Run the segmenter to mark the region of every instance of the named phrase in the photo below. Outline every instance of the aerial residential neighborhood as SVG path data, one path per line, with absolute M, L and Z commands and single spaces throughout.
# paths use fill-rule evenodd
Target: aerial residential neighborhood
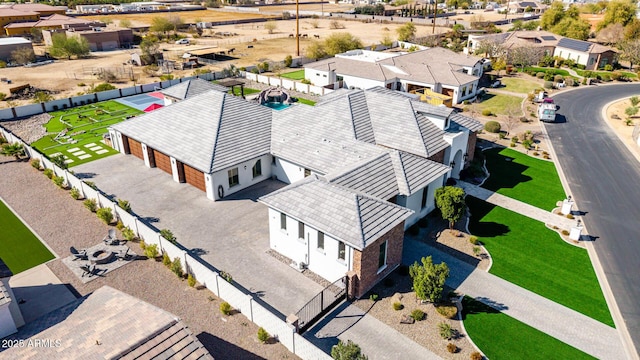
M 0 2 L 0 294 L 0 359 L 590 359 L 640 359 L 639 281 L 634 270 L 640 268 L 635 181 L 640 174 L 639 17 L 637 4 L 618 0 L 605 2 L 516 1 L 488 2 L 355 1 L 317 2 L 187 2 L 168 0 L 114 3 L 66 2 Z

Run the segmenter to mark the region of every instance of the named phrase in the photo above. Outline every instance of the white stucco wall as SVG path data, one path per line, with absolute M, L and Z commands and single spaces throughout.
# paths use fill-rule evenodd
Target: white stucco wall
M 385 81 L 381 81 L 363 78 L 338 74 L 343 76 L 343 87 L 348 88 L 352 87 L 362 89 L 369 89 L 377 86 L 386 87 Z M 394 82 L 392 79 L 387 82 Z
M 304 239 L 299 238 L 298 229 L 299 220 L 287 215 L 286 220 L 287 225 L 286 230 L 281 229 L 281 212 L 269 208 L 270 248 L 291 259 L 297 263 L 304 262 L 310 270 L 316 273 L 329 281 L 334 281 L 345 275 L 351 267 L 353 256 L 353 250 L 347 243 L 345 247 L 346 252 L 344 261 L 338 260 L 338 241 L 326 234 L 324 237 L 324 250 L 317 249 L 317 229 L 305 224 L 304 231 Z
M 305 79 L 308 79 L 313 85 L 322 87 L 336 82 L 335 72 L 326 71 L 309 68 L 305 68 Z
M 406 207 L 414 211 L 414 214 L 405 220 L 405 230 L 414 224 L 419 220 L 435 209 L 435 203 L 434 196 L 436 188 L 442 187 L 444 179 L 447 175 L 446 174 L 437 178 L 424 188 L 417 191 L 409 197 L 401 196 L 398 197 L 398 205 Z M 421 208 L 422 195 L 425 190 L 427 191 L 427 199 L 425 207 Z
M 9 308 L 10 302 L 0 306 L 0 339 L 17 332 L 17 329 Z
M 297 181 L 304 179 L 304 173 L 305 167 L 288 161 L 280 158 L 276 158 L 276 162 L 274 166 L 272 163 L 272 173 L 276 178 L 278 180 L 290 184 Z M 312 170 L 311 174 L 323 175 Z
M 211 176 L 212 187 L 214 198 L 214 200 L 219 200 L 218 191 L 219 186 L 222 186 L 224 197 L 239 191 L 271 177 L 271 155 L 268 154 L 243 162 L 239 164 L 214 173 Z M 229 188 L 228 170 L 238 167 L 238 172 L 239 184 Z M 262 175 L 253 179 L 252 168 L 259 158 L 261 162 Z
M 570 60 L 574 60 L 577 64 L 581 64 L 586 66 L 590 64 L 590 60 L 588 59 L 593 59 L 594 65 L 597 60 L 597 54 L 586 54 L 586 53 L 564 48 L 560 48 L 556 47 L 554 51 L 554 56 L 558 56 L 564 59 Z
M 469 137 L 468 131 L 463 130 L 455 133 L 451 132 L 446 133 L 443 137 L 445 141 L 451 145 L 449 150 L 446 155 L 445 160 L 445 164 L 449 164 L 453 161 L 455 161 L 455 165 L 451 172 L 451 177 L 458 178 L 459 174 L 463 167 L 463 162 L 462 156 L 467 150 L 468 137 Z

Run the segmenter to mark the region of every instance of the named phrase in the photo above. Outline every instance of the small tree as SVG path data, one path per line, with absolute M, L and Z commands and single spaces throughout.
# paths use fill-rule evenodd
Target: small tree
M 14 62 L 21 65 L 33 62 L 36 58 L 35 54 L 32 48 L 28 47 L 24 47 L 15 50 L 11 52 L 11 57 L 13 61 Z
M 361 353 L 360 347 L 356 344 L 349 340 L 345 343 L 341 340 L 339 340 L 338 344 L 333 346 L 331 350 L 331 357 L 336 360 L 368 360 L 367 356 Z
M 265 30 L 267 30 L 268 34 L 273 34 L 277 28 L 277 24 L 274 20 L 270 20 L 266 22 L 264 26 Z
M 54 156 L 49 159 L 57 166 L 62 169 L 66 169 L 68 168 L 68 164 L 65 162 L 65 158 L 64 155 L 60 154 L 61 155 Z
M 144 249 L 144 253 L 147 258 L 151 259 L 155 259 L 158 255 L 158 249 L 157 244 L 153 244 L 149 245 L 145 245 Z
M 175 257 L 171 264 L 170 268 L 173 273 L 177 276 L 181 278 L 183 276 L 183 272 L 180 258 L 179 257 Z
M 465 212 L 466 206 L 464 199 L 465 193 L 463 189 L 451 186 L 446 186 L 437 189 L 435 193 L 435 199 L 436 205 L 440 211 L 443 219 L 448 220 L 450 229 L 453 229 L 454 223 L 461 219 Z
M 271 336 L 270 335 L 264 328 L 260 327 L 258 330 L 257 336 L 260 342 L 264 344 L 265 343 L 269 340 Z
M 409 271 L 411 277 L 413 281 L 413 289 L 419 299 L 428 300 L 434 303 L 438 301 L 441 298 L 445 281 L 449 275 L 449 269 L 446 263 L 443 262 L 437 265 L 433 264 L 432 257 L 428 256 L 421 259 L 422 265 L 417 262 L 410 266 Z
M 401 41 L 409 41 L 413 39 L 416 33 L 416 26 L 411 22 L 407 22 L 407 23 L 397 29 L 396 31 L 398 35 L 398 40 Z
M 497 72 L 499 76 L 501 71 L 506 69 L 506 62 L 505 58 L 501 56 L 502 57 L 497 58 L 492 64 L 492 68 L 497 71 Z
M 293 63 L 293 59 L 291 55 L 287 55 L 284 60 L 284 66 L 287 67 L 291 67 Z
M 15 143 L 11 144 L 4 144 L 0 153 L 6 156 L 14 156 L 16 160 L 20 160 L 21 156 L 25 155 L 24 154 L 24 149 L 21 143 Z

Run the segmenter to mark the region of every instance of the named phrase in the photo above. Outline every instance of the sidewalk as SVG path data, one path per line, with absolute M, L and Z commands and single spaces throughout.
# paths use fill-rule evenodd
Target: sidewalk
M 410 264 L 416 261 L 420 261 L 421 257 L 431 255 L 435 263 L 446 262 L 451 270 L 447 284 L 455 289 L 499 310 L 508 315 L 553 337 L 599 359 L 622 359 L 626 356 L 617 330 L 566 307 L 556 303 L 491 274 L 478 270 L 466 263 L 418 241 L 406 239 L 403 254 L 403 263 Z
M 567 218 L 522 202 L 466 182 L 457 179 L 457 185 L 463 189 L 466 194 L 480 199 L 528 217 L 553 226 L 557 226 L 561 229 L 569 230 L 576 224 L 576 220 L 571 220 Z

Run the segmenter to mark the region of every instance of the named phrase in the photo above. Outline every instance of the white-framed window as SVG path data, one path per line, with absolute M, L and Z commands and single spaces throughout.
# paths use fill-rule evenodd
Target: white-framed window
M 340 241 L 339 240 L 338 249 L 338 259 L 344 261 L 346 258 L 346 246 L 344 242 Z
M 322 250 L 324 250 L 325 245 L 324 244 L 324 233 L 319 231 L 318 230 L 317 239 L 317 249 Z
M 380 245 L 379 250 L 378 269 L 380 269 L 386 266 L 387 264 L 387 250 L 388 240 L 386 240 L 381 244 Z
M 254 165 L 252 169 L 253 178 L 256 179 L 254 178 L 258 177 L 262 175 L 261 163 L 261 159 L 258 159 L 256 163 Z
M 305 226 L 303 222 L 298 222 L 298 237 L 299 239 L 303 239 L 305 238 L 304 234 Z
M 286 230 L 287 228 L 287 218 L 286 214 L 282 213 L 280 215 L 280 226 L 281 230 Z
M 238 167 L 231 169 L 228 172 L 228 178 L 229 186 L 230 188 L 239 184 Z

